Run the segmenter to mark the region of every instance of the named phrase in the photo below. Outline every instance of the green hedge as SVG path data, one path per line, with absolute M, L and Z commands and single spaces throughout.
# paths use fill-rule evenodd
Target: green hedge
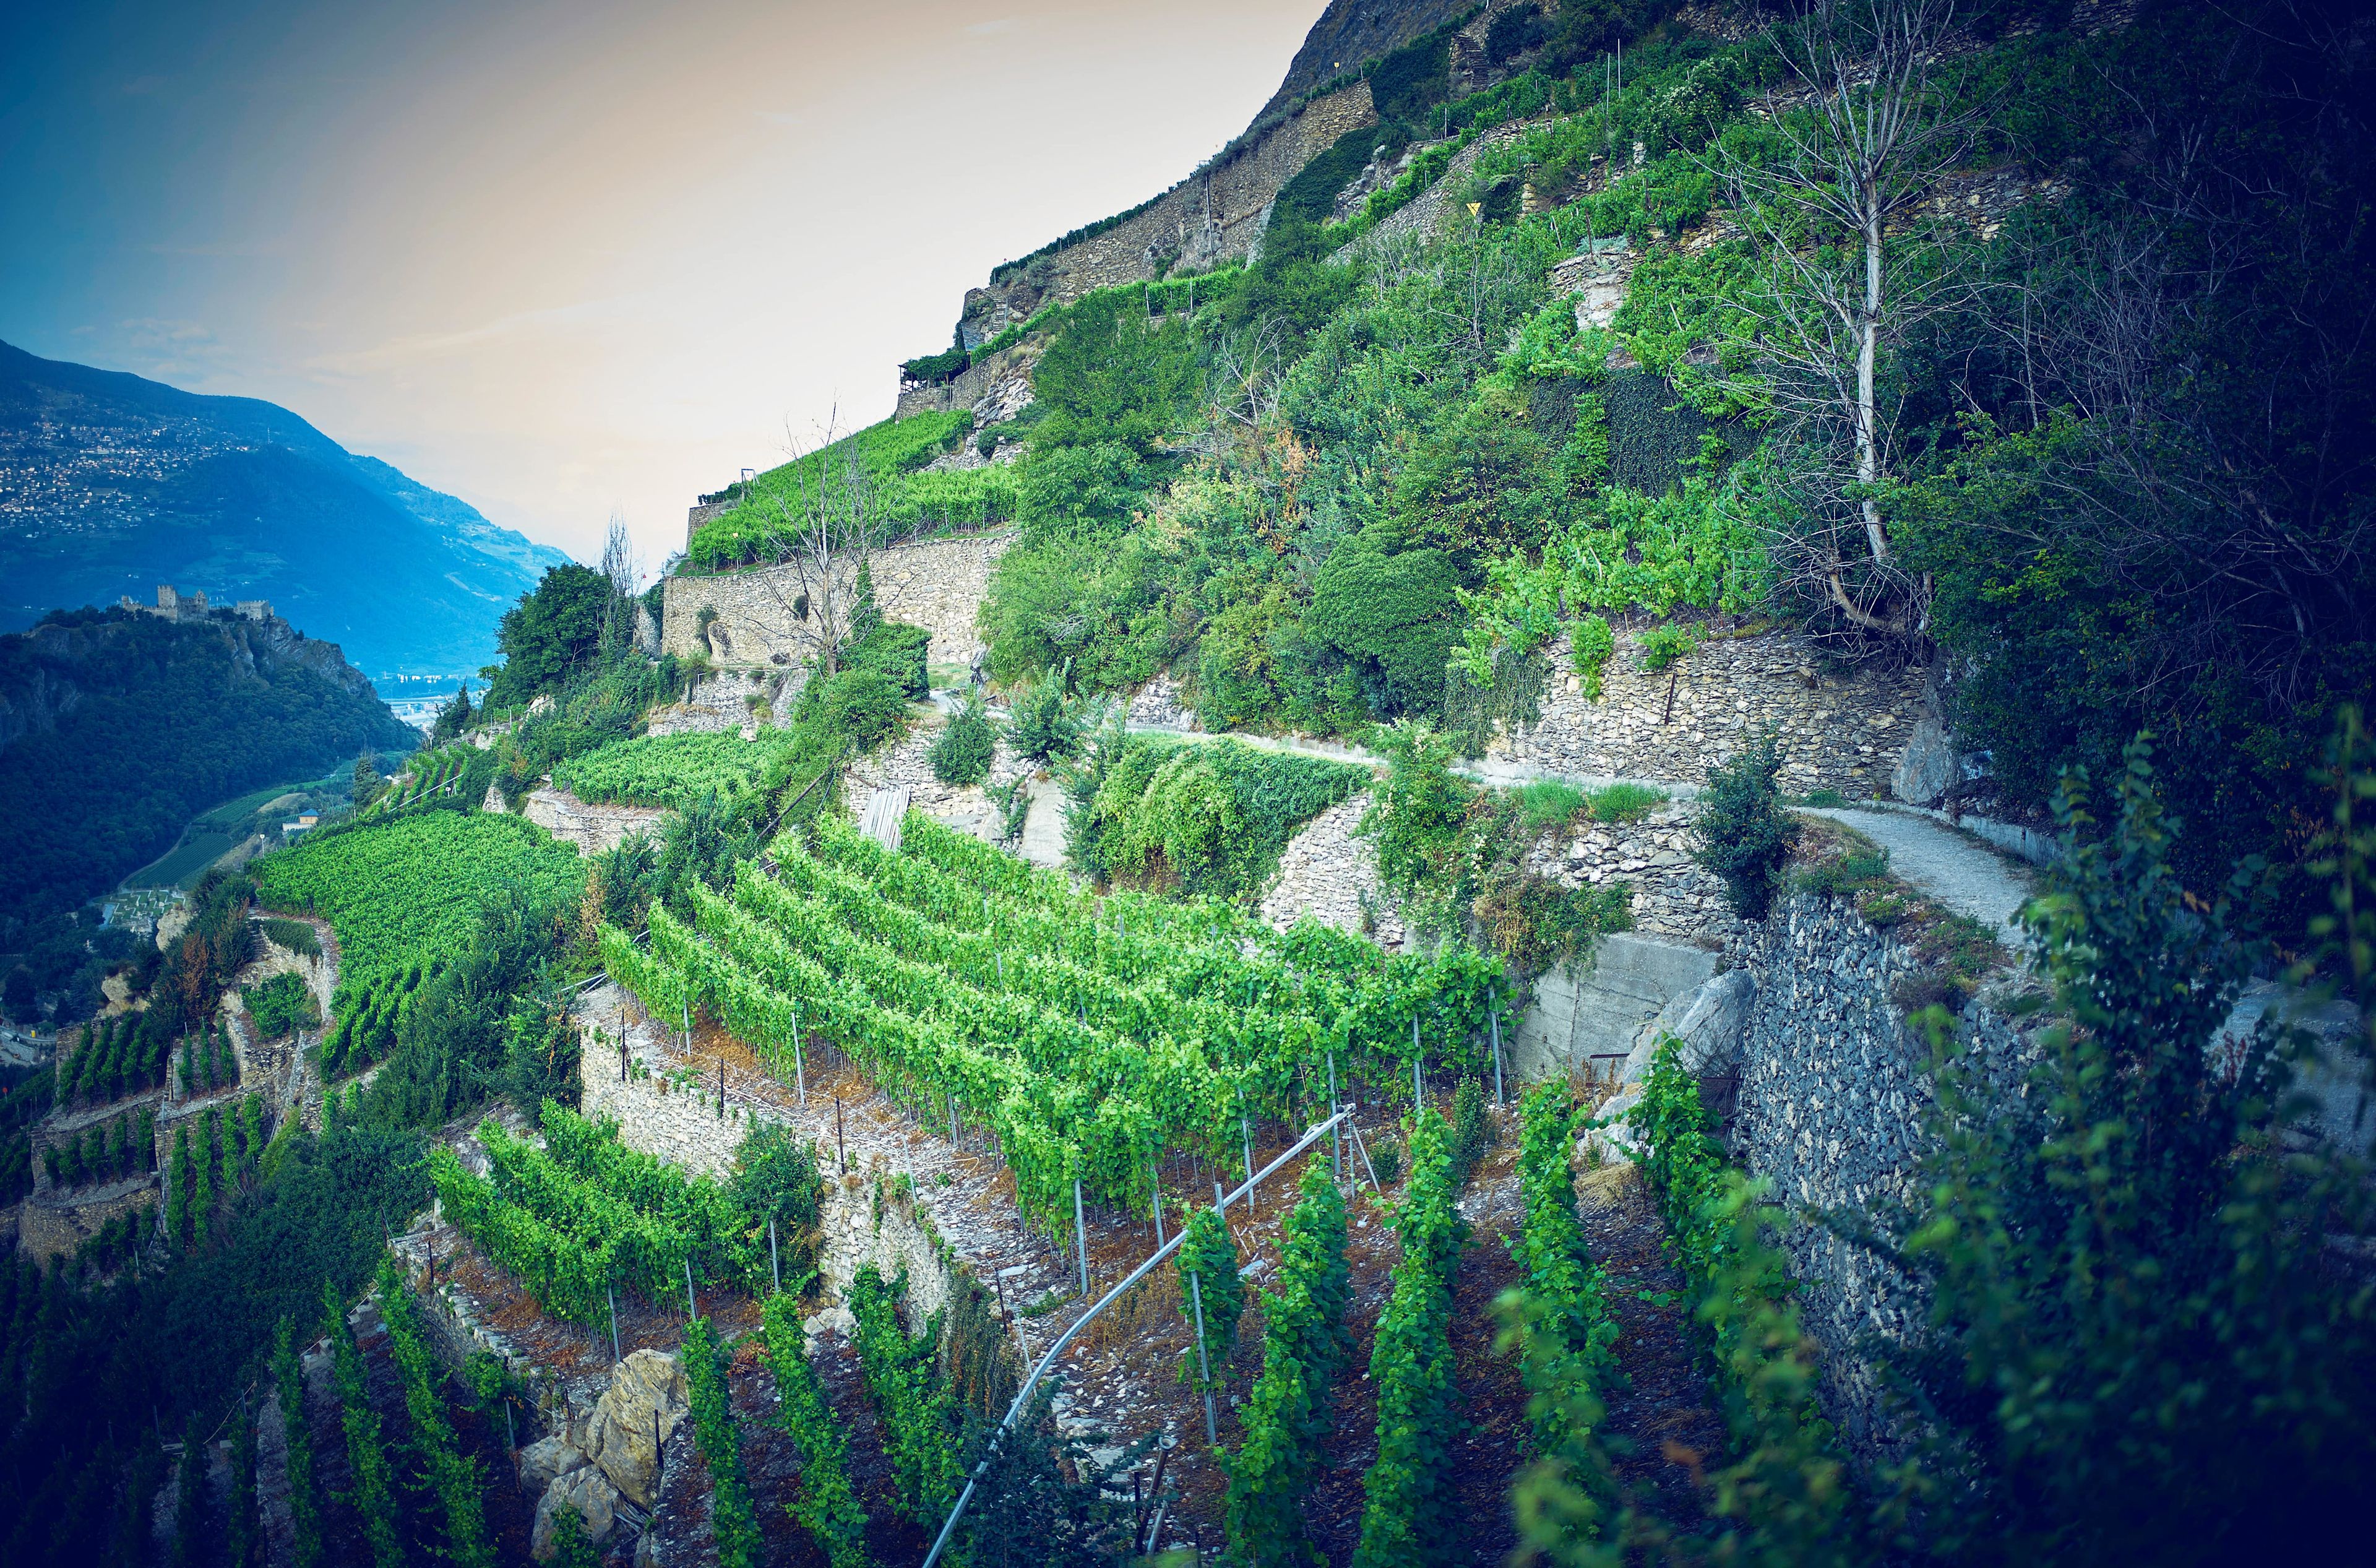
M 1135 736 L 1101 744 L 1075 789 L 1076 809 L 1069 814 L 1068 858 L 1091 877 L 1182 887 L 1192 893 L 1238 898 L 1257 892 L 1276 871 L 1279 854 L 1297 829 L 1321 813 L 1370 787 L 1368 769 L 1325 759 L 1258 750 L 1236 742 L 1198 742 Z

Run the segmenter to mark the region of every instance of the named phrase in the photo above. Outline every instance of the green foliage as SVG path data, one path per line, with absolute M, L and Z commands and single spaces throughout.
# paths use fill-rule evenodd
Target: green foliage
M 1743 920 L 1763 920 L 1770 904 L 1776 878 L 1798 841 L 1799 827 L 1783 811 L 1776 781 L 1782 762 L 1776 742 L 1770 737 L 1711 773 L 1692 826 L 1701 844 L 1693 858 L 1724 881 L 1729 906 Z
M 682 810 L 710 795 L 732 799 L 758 786 L 778 754 L 794 741 L 787 732 L 763 727 L 756 741 L 745 742 L 736 731 L 702 731 L 617 741 L 564 761 L 553 771 L 554 785 L 584 801 L 625 802 Z
M 988 777 L 994 756 L 997 735 L 986 707 L 977 697 L 968 697 L 958 712 L 950 719 L 934 740 L 928 756 L 935 778 L 943 783 L 960 786 L 980 784 Z
M 333 1382 L 340 1403 L 341 1423 L 346 1438 L 350 1482 L 346 1497 L 355 1512 L 376 1568 L 403 1568 L 407 1555 L 397 1527 L 400 1518 L 394 1492 L 394 1476 L 382 1436 L 380 1418 L 371 1405 L 365 1368 L 348 1320 L 346 1302 L 334 1284 L 325 1284 L 324 1306 L 334 1355 Z
M 861 1370 L 884 1431 L 884 1446 L 891 1464 L 899 1512 L 921 1529 L 937 1530 L 961 1483 L 956 1444 L 956 1414 L 950 1386 L 935 1373 L 934 1360 L 937 1323 L 912 1338 L 899 1322 L 899 1304 L 906 1293 L 906 1276 L 888 1285 L 871 1263 L 860 1268 L 849 1294 Z
M 1523 1270 L 1522 1376 L 1529 1393 L 1528 1418 L 1538 1455 L 1555 1457 L 1588 1432 L 1591 1407 L 1620 1372 L 1615 1348 L 1620 1331 L 1608 1305 L 1606 1271 L 1594 1262 L 1579 1221 L 1571 1164 L 1578 1111 L 1565 1085 L 1547 1081 L 1529 1088 L 1521 1104 L 1518 1174 L 1524 1222 L 1507 1245 Z
M 1674 623 L 1660 623 L 1645 630 L 1640 640 L 1639 663 L 1644 671 L 1654 673 L 1662 671 L 1695 648 L 1699 640 L 1693 627 Z
M 720 1568 L 755 1568 L 761 1561 L 762 1541 L 730 1402 L 723 1351 L 707 1317 L 697 1318 L 687 1328 L 683 1348 L 696 1446 L 712 1482 L 712 1523 L 715 1549 Z
M 802 1292 L 802 1281 L 813 1276 L 817 1262 L 824 1185 L 814 1145 L 797 1140 L 784 1125 L 771 1123 L 752 1133 L 738 1148 L 731 1190 L 754 1249 L 766 1245 L 766 1227 L 774 1222 L 779 1267 L 795 1301 Z
M 1497 1132 L 1485 1111 L 1482 1086 L 1477 1078 L 1464 1077 L 1455 1089 L 1449 1157 L 1450 1178 L 1455 1194 L 1465 1191 L 1488 1149 L 1497 1139 Z
M 902 681 L 873 668 L 850 667 L 821 679 L 813 679 L 802 693 L 799 714 L 801 723 L 846 739 L 849 746 L 859 753 L 871 752 L 906 732 L 909 720 L 909 687 Z
M 1077 754 L 1085 730 L 1078 712 L 1066 697 L 1062 676 L 1042 679 L 1032 683 L 1015 702 L 1009 741 L 1016 754 L 1041 763 L 1068 759 Z
M 1569 889 L 1553 878 L 1522 871 L 1505 863 L 1490 870 L 1469 904 L 1468 914 L 1482 941 L 1517 974 L 1534 975 L 1588 956 L 1600 934 L 1632 930 L 1631 886 L 1620 881 Z M 1482 836 L 1491 837 L 1491 828 L 1485 827 Z
M 1571 636 L 1574 665 L 1587 701 L 1598 701 L 1602 689 L 1602 672 L 1608 659 L 1614 653 L 1614 636 L 1609 622 L 1598 613 L 1588 613 L 1574 624 Z
M 301 975 L 286 971 L 242 992 L 242 997 L 261 1039 L 275 1039 L 319 1023 L 319 1012 Z M 276 924 L 295 924 L 311 934 L 310 929 L 295 922 L 280 921 Z
M 2147 742 L 2137 740 L 2110 791 L 2118 815 L 2099 828 L 2085 808 L 2091 781 L 2074 769 L 2057 800 L 2064 852 L 2026 920 L 2057 1008 L 2025 1093 L 2010 1094 L 1977 1058 L 1951 1053 L 1942 1072 L 1932 1149 L 1915 1184 L 1919 1200 L 1895 1236 L 1899 1254 L 1934 1293 L 1926 1330 L 1896 1365 L 1910 1408 L 1936 1423 L 1922 1455 L 1942 1493 L 1934 1519 L 1945 1553 L 1967 1561 L 2077 1561 L 2116 1548 L 2142 1562 L 2203 1561 L 2253 1535 L 2281 1553 L 2335 1538 L 2376 1443 L 2369 1400 L 2376 1357 L 2368 1296 L 2331 1272 L 2337 1239 L 2367 1237 L 2371 1220 L 2362 1160 L 2299 1137 L 2304 1043 L 2274 1028 L 2251 1041 L 2239 1060 L 2206 1048 L 2254 967 L 2251 947 L 2233 939 L 2231 902 L 2201 909 L 2177 873 L 2179 825 L 2164 812 Z M 2333 811 L 2317 861 L 2338 915 L 2310 932 L 2329 974 L 2369 999 L 2367 802 L 2376 796 L 2376 755 L 2349 715 L 2326 753 Z M 2364 1030 L 2335 1066 L 2365 1075 L 2369 1039 Z
M 1187 411 L 1200 388 L 1195 334 L 1190 324 L 1151 315 L 1143 287 L 1094 292 L 1075 303 L 1033 368 L 1032 384 L 1039 404 L 1047 410 L 1034 432 L 1035 444 L 1048 448 L 1118 442 L 1144 455 L 1170 432 Z
M 1352 765 L 1221 742 L 1175 742 L 1140 736 L 1104 741 L 1068 787 L 1087 808 L 1068 814 L 1067 859 L 1095 881 L 1113 879 L 1218 897 L 1243 897 L 1258 892 L 1277 870 L 1279 854 L 1298 828 L 1322 812 L 1360 792 L 1371 783 L 1367 770 Z
M 386 1259 L 379 1269 L 376 1295 L 389 1335 L 391 1355 L 398 1368 L 410 1424 L 409 1447 L 436 1500 L 444 1523 L 444 1552 L 448 1560 L 466 1568 L 492 1568 L 496 1559 L 481 1501 L 481 1479 L 475 1458 L 460 1451 L 443 1397 L 446 1367 L 425 1337 L 413 1297 L 392 1259 Z
M 1296 1205 L 1281 1227 L 1279 1288 L 1261 1293 L 1265 1329 L 1263 1366 L 1241 1411 L 1242 1442 L 1228 1458 L 1227 1529 L 1232 1561 L 1250 1568 L 1303 1568 L 1313 1558 L 1303 1524 L 1304 1501 L 1321 1467 L 1323 1448 L 1333 1427 L 1332 1388 L 1352 1349 L 1344 1317 L 1349 1296 L 1345 1206 L 1323 1161 L 1308 1161 Z
M 1457 577 L 1451 559 L 1441 550 L 1425 547 L 1389 553 L 1367 529 L 1342 543 L 1332 552 L 1315 578 L 1307 620 L 1315 636 L 1352 659 L 1362 699 L 1380 720 L 1435 710 L 1442 703 L 1444 667 L 1459 640 Z
M 1456 1529 L 1448 1511 L 1454 1494 L 1447 1460 L 1450 1441 L 1461 1424 L 1450 1341 L 1453 1278 L 1467 1231 L 1456 1210 L 1450 1130 L 1441 1116 L 1422 1107 L 1412 1127 L 1410 1182 L 1394 1214 L 1404 1253 L 1394 1272 L 1394 1289 L 1378 1320 L 1370 1368 L 1377 1396 L 1377 1455 L 1363 1480 L 1367 1501 L 1353 1563 L 1361 1568 L 1447 1562 Z
M 377 701 L 342 686 L 316 664 L 269 651 L 238 622 L 184 625 L 115 611 L 50 617 L 37 633 L 0 636 L 0 695 L 22 711 L 46 711 L 56 697 L 34 695 L 72 690 L 77 697 L 51 727 L 35 725 L 0 751 L 0 795 L 15 806 L 15 827 L 0 850 L 0 909 L 28 921 L 75 909 L 171 849 L 194 817 L 220 802 L 291 778 L 315 778 L 368 747 L 405 750 L 417 738 Z M 78 957 L 88 929 L 73 944 Z
M 1182 1361 L 1181 1379 L 1199 1388 L 1217 1388 L 1225 1378 L 1224 1368 L 1237 1343 L 1237 1325 L 1244 1306 L 1244 1288 L 1239 1276 L 1237 1248 L 1218 1210 L 1199 1206 L 1191 1210 L 1174 1263 L 1180 1274 L 1180 1310 L 1191 1324 L 1191 1344 Z M 1200 1382 L 1195 1322 L 1201 1311 L 1204 1366 L 1212 1382 Z
M 493 677 L 484 705 L 507 707 L 523 705 L 538 695 L 555 689 L 596 659 L 607 620 L 617 612 L 610 581 L 593 568 L 573 563 L 548 568 L 538 587 L 504 615 L 497 637 L 505 661 Z
M 1668 1223 L 1669 1245 L 1707 1336 L 1732 1447 L 1732 1462 L 1712 1476 L 1712 1511 L 1739 1524 L 1725 1547 L 1758 1560 L 1841 1565 L 1870 1561 L 1870 1548 L 1834 1437 L 1816 1403 L 1817 1365 L 1814 1348 L 1801 1326 L 1787 1259 L 1765 1237 L 1784 1221 L 1738 1173 L 1728 1170 L 1694 1078 L 1681 1067 L 1676 1041 L 1664 1037 L 1630 1123 L 1647 1151 L 1642 1165 Z
M 1517 791 L 1522 826 L 1530 833 L 1567 821 L 1587 811 L 1586 796 L 1583 791 L 1571 785 L 1553 779 L 1537 779 L 1523 785 Z
M 871 1561 L 865 1548 L 866 1516 L 857 1499 L 849 1473 L 848 1444 L 841 1427 L 806 1356 L 796 1297 L 783 1293 L 767 1296 L 763 1308 L 765 1353 L 782 1405 L 778 1420 L 791 1437 L 801 1455 L 800 1496 L 787 1506 L 791 1517 L 815 1539 L 830 1568 L 865 1568 Z
M 1451 774 L 1452 751 L 1448 742 L 1425 726 L 1406 721 L 1376 732 L 1376 745 L 1388 757 L 1388 773 L 1359 830 L 1376 845 L 1382 880 L 1388 888 L 1406 895 L 1416 892 L 1420 882 L 1433 873 L 1454 847 L 1468 815 L 1470 788 Z
M 1636 823 L 1646 819 L 1650 813 L 1668 799 L 1666 792 L 1655 787 L 1628 781 L 1621 781 L 1590 792 L 1587 802 L 1592 820 L 1610 824 Z
M 823 498 L 854 487 L 863 493 L 870 516 L 896 530 L 998 521 L 1013 517 L 1016 495 L 1013 475 L 1001 467 L 928 474 L 917 471 L 960 443 L 972 427 L 970 412 L 960 410 L 887 420 L 832 441 L 757 477 L 736 496 L 736 505 L 696 529 L 685 552 L 684 570 L 707 574 L 784 558 L 803 516 Z
M 266 938 L 287 951 L 304 957 L 319 957 L 322 952 L 315 929 L 302 921 L 264 917 L 255 922 Z
M 575 905 L 586 873 L 575 851 L 521 820 L 477 814 L 437 812 L 318 834 L 258 863 L 259 894 L 267 906 L 325 916 L 339 938 L 342 973 L 335 1008 L 339 1023 L 325 1051 L 339 1061 L 362 1049 L 369 1060 L 392 1045 L 398 1010 L 426 971 L 471 949 L 490 905 L 507 888 L 521 888 L 535 904 L 549 909 Z M 371 1039 L 357 1040 L 358 1029 L 373 1031 Z

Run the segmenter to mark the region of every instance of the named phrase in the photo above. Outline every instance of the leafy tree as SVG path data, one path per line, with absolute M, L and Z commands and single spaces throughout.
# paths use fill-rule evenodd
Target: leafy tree
M 586 667 L 598 653 L 604 626 L 611 618 L 615 588 L 600 571 L 573 563 L 548 568 L 539 586 L 502 617 L 497 638 L 505 660 L 493 676 L 485 701 L 490 707 L 514 707 L 560 686 L 569 676 Z
M 1763 920 L 1771 902 L 1776 878 L 1798 841 L 1799 828 L 1782 810 L 1776 778 L 1782 764 L 1777 743 L 1772 736 L 1711 772 L 1692 826 L 1701 844 L 1693 857 L 1724 882 L 1729 906 L 1743 920 Z
M 1062 674 L 1038 680 L 1017 699 L 1009 741 L 1018 755 L 1040 763 L 1066 759 L 1077 754 L 1084 731 L 1082 722 L 1066 698 Z
M 1434 548 L 1390 551 L 1380 536 L 1367 529 L 1336 547 L 1315 577 L 1307 623 L 1315 636 L 1348 657 L 1357 675 L 1360 697 L 1380 720 L 1438 710 L 1442 705 L 1446 664 L 1460 639 L 1457 575 L 1448 555 Z
M 1063 327 L 1033 367 L 1033 388 L 1046 412 L 1035 433 L 1035 443 L 1048 447 L 1117 443 L 1143 455 L 1150 451 L 1192 406 L 1200 388 L 1195 336 L 1187 325 L 1150 316 L 1144 291 L 1121 290 L 1089 294 L 1069 309 Z

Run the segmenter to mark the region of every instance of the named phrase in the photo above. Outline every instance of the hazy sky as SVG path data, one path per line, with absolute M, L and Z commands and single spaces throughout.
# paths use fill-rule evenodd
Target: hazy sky
M 1111 0 L 1102 5 L 881 0 L 874 4 L 616 3 L 33 4 L 0 14 L 0 337 L 38 354 L 134 372 L 193 390 L 264 397 L 506 524 L 591 561 L 614 507 L 626 517 L 648 570 L 679 545 L 692 497 L 814 440 L 836 410 L 843 429 L 888 415 L 901 359 L 946 348 L 963 293 L 997 263 L 1158 192 L 1242 128 L 1275 87 L 1324 0 Z

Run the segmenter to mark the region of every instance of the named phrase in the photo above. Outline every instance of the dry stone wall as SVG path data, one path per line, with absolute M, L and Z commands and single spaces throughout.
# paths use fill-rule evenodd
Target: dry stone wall
M 531 790 L 524 802 L 523 816 L 582 854 L 591 856 L 612 850 L 636 833 L 656 833 L 658 824 L 669 814 L 662 808 L 620 803 L 582 802 L 568 791 L 547 785 Z
M 663 652 L 742 669 L 792 666 L 808 651 L 796 637 L 793 606 L 801 592 L 796 575 L 789 568 L 774 567 L 701 576 L 671 576 L 665 580 L 660 641 Z M 1011 529 L 893 546 L 873 554 L 872 574 L 878 603 L 886 617 L 925 627 L 933 634 L 927 658 L 941 665 L 967 665 L 981 644 L 975 622 L 993 568 L 1015 537 Z M 705 634 L 700 624 L 704 610 L 716 612 Z
M 969 293 L 961 327 L 970 348 L 1052 301 L 1068 302 L 1097 289 L 1152 279 L 1173 265 L 1206 267 L 1247 256 L 1258 242 L 1277 193 L 1312 160 L 1347 133 L 1378 123 L 1366 81 L 1312 101 L 1274 124 L 1220 165 L 1182 181 L 1127 222 L 1043 256 L 1040 263 Z
M 1771 1182 L 1774 1199 L 1800 1217 L 1783 1233 L 1806 1324 L 1824 1350 L 1825 1404 L 1853 1450 L 1869 1459 L 1884 1455 L 1892 1443 L 1878 1381 L 1860 1347 L 1869 1336 L 1898 1341 L 1920 1323 L 1925 1303 L 1914 1281 L 1804 1216 L 1827 1211 L 1865 1218 L 1908 1201 L 1933 1099 L 1928 1041 L 1907 1026 L 1891 991 L 1919 965 L 1905 943 L 1863 921 L 1848 899 L 1795 893 L 1778 901 L 1767 921 L 1731 943 L 1730 956 L 1753 978 L 1756 992 L 1738 1058 L 1738 1101 L 1729 1142 L 1733 1157 L 1749 1173 Z M 2034 1057 L 2030 1044 L 2004 1016 L 1981 1001 L 1966 1006 L 1957 1030 L 1968 1056 L 2009 1091 Z
M 1486 754 L 1570 778 L 1641 779 L 1694 785 L 1769 732 L 1776 733 L 1784 760 L 1782 787 L 1800 794 L 1826 787 L 1858 799 L 1885 792 L 1919 720 L 1931 717 L 1924 670 L 1838 671 L 1796 632 L 1776 631 L 1704 643 L 1663 671 L 1641 670 L 1639 629 L 1618 630 L 1616 649 L 1603 669 L 1601 698 L 1586 699 L 1563 639 L 1558 650 L 1538 721 L 1492 742 Z

